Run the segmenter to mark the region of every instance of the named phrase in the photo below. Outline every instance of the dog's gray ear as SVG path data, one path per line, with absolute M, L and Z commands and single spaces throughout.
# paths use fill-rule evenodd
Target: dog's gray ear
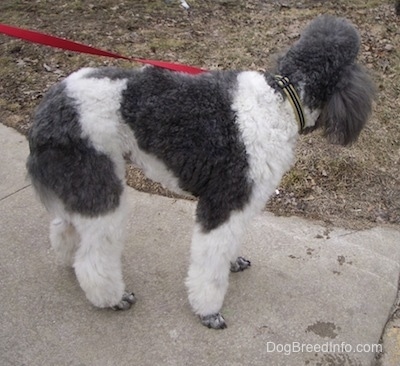
M 324 134 L 331 143 L 346 145 L 350 144 L 356 141 L 362 129 L 366 123 L 371 113 L 373 100 L 375 96 L 375 88 L 370 78 L 364 69 L 357 64 L 350 64 L 342 73 L 339 81 L 324 106 L 319 117 L 318 125 L 323 127 Z

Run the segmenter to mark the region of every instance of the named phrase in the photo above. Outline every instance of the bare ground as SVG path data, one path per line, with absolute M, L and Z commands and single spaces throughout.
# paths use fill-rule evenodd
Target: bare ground
M 296 165 L 285 176 L 266 208 L 279 215 L 296 215 L 325 221 L 326 223 L 356 229 L 382 224 L 400 227 L 400 130 L 399 126 L 400 100 L 400 18 L 395 15 L 393 2 L 382 0 L 325 1 L 301 0 L 274 1 L 268 0 L 187 0 L 191 7 L 189 12 L 180 7 L 178 0 L 172 0 L 168 5 L 162 0 L 132 0 L 128 1 L 104 0 L 100 2 L 80 0 L 2 0 L 0 4 L 0 22 L 38 30 L 127 55 L 181 62 L 209 69 L 241 69 L 266 70 L 273 61 L 271 56 L 293 43 L 306 23 L 319 14 L 327 13 L 348 18 L 358 27 L 363 40 L 359 59 L 369 70 L 378 88 L 378 95 L 372 119 L 356 144 L 349 148 L 328 145 L 318 133 L 301 137 L 298 147 Z M 53 84 L 78 68 L 88 66 L 117 65 L 123 67 L 133 67 L 130 63 L 61 51 L 0 36 L 0 122 L 26 134 L 30 125 L 30 116 L 46 90 Z M 128 183 L 133 187 L 147 192 L 172 195 L 159 186 L 145 179 L 139 171 L 129 167 L 127 174 Z

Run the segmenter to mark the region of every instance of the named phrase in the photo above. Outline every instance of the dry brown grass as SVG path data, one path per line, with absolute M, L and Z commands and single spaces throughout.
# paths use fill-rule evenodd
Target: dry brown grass
M 379 91 L 372 119 L 357 144 L 349 148 L 327 145 L 318 133 L 301 137 L 295 167 L 283 178 L 278 194 L 271 198 L 267 208 L 278 214 L 287 215 L 299 215 L 351 228 L 362 228 L 376 224 L 400 225 L 400 130 L 399 126 L 400 98 L 400 30 L 393 4 L 380 0 L 325 1 L 301 0 L 274 1 L 260 0 L 190 0 L 192 10 L 188 13 L 176 4 L 166 5 L 163 0 L 122 1 L 104 0 L 98 5 L 92 1 L 77 0 L 61 1 L 2 0 L 0 4 L 0 22 L 31 28 L 129 55 L 182 62 L 210 69 L 242 69 L 265 70 L 271 65 L 271 55 L 294 43 L 305 24 L 317 14 L 328 13 L 349 18 L 358 26 L 362 37 L 360 60 L 371 72 Z M 26 134 L 33 109 L 49 86 L 79 67 L 88 66 L 111 65 L 131 67 L 128 63 L 70 53 L 30 44 L 0 36 L 0 100 L 1 122 Z M 139 190 L 170 195 L 167 191 L 144 179 L 140 172 L 130 169 L 128 173 L 128 183 Z

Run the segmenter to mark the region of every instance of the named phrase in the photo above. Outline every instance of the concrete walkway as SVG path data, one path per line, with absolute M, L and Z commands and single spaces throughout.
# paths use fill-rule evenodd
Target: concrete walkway
M 131 211 L 123 260 L 126 289 L 135 292 L 139 301 L 127 312 L 94 309 L 88 302 L 78 285 L 72 270 L 57 265 L 48 240 L 48 215 L 36 199 L 25 177 L 25 161 L 28 151 L 26 139 L 13 130 L 0 125 L 0 309 L 0 365 L 55 366 L 158 365 L 223 366 L 250 365 L 277 366 L 322 365 L 377 365 L 375 350 L 397 301 L 400 266 L 400 231 L 380 227 L 358 232 L 336 228 L 330 231 L 316 223 L 297 218 L 279 218 L 265 212 L 255 220 L 246 238 L 242 254 L 252 261 L 252 269 L 232 275 L 223 310 L 228 326 L 226 330 L 218 331 L 205 328 L 190 311 L 184 284 L 187 269 L 195 203 L 136 192 L 130 188 L 128 197 Z M 396 313 L 384 333 L 384 351 L 378 365 L 400 365 L 400 334 Z

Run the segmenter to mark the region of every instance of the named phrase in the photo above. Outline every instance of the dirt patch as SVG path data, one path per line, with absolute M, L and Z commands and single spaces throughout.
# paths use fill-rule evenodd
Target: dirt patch
M 0 4 L 0 22 L 34 29 L 64 37 L 127 55 L 181 62 L 209 69 L 242 69 L 265 70 L 272 64 L 271 56 L 293 43 L 306 23 L 319 14 L 328 13 L 348 18 L 358 27 L 362 38 L 360 60 L 371 72 L 379 91 L 372 119 L 356 144 L 349 149 L 328 145 L 318 133 L 301 137 L 297 150 L 297 161 L 292 170 L 286 175 L 266 208 L 279 215 L 297 215 L 351 228 L 363 228 L 378 224 L 400 225 L 400 130 L 399 125 L 400 97 L 400 19 L 395 15 L 394 2 L 378 0 L 311 1 L 215 0 L 190 0 L 191 11 L 184 10 L 177 0 L 171 0 L 168 4 L 161 0 L 122 1 L 104 0 L 99 5 L 92 1 L 2 0 Z M 80 67 L 112 65 L 132 68 L 130 63 L 69 53 L 0 36 L 0 101 L 1 123 L 15 128 L 25 135 L 29 129 L 31 113 L 47 89 L 54 83 Z M 139 190 L 171 196 L 170 192 L 145 179 L 139 171 L 129 168 L 127 175 L 128 183 Z

